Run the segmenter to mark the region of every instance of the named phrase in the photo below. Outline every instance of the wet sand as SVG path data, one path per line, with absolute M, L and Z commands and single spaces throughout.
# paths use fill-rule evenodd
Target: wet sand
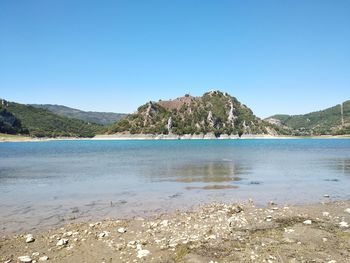
M 310 205 L 296 206 L 289 206 L 270 203 L 265 208 L 257 207 L 251 202 L 239 204 L 212 204 L 203 206 L 189 212 L 178 211 L 173 213 L 161 214 L 143 218 L 139 217 L 124 220 L 106 219 L 100 222 L 89 222 L 67 225 L 61 228 L 39 231 L 35 233 L 24 233 L 20 235 L 2 237 L 0 243 L 0 262 L 18 262 L 20 256 L 23 262 L 39 262 L 48 260 L 48 262 L 189 262 L 327 262 L 350 262 L 350 200 Z

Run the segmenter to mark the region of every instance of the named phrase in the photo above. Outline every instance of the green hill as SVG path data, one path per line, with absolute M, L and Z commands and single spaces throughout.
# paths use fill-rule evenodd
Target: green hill
M 33 104 L 29 105 L 31 106 L 48 110 L 55 114 L 71 118 L 78 119 L 88 122 L 104 125 L 109 125 L 127 116 L 127 114 L 116 113 L 106 112 L 100 112 L 84 111 L 64 106 L 60 105 L 44 104 Z
M 267 123 L 256 117 L 251 110 L 235 98 L 225 93 L 218 91 L 213 91 L 204 94 L 202 97 L 193 97 L 189 95 L 172 100 L 166 101 L 150 102 L 138 108 L 137 112 L 128 116 L 110 127 L 109 133 L 114 133 L 129 132 L 132 134 L 168 134 L 170 133 L 179 135 L 188 134 L 213 133 L 217 135 L 224 134 L 275 134 L 279 132 L 277 127 Z
M 73 137 L 92 137 L 97 133 L 103 132 L 105 128 L 101 125 L 89 123 L 81 120 L 69 118 L 57 115 L 45 109 L 41 109 L 26 105 L 12 102 L 8 102 L 4 100 L 0 100 L 0 133 L 17 134 L 28 134 L 34 137 L 60 137 L 64 136 Z
M 331 135 L 350 134 L 350 100 L 343 102 L 343 115 L 341 112 L 341 105 L 337 105 L 333 107 L 323 110 L 302 115 L 283 115 L 281 114 L 272 116 L 266 119 L 265 120 L 281 127 L 290 129 L 294 135 Z

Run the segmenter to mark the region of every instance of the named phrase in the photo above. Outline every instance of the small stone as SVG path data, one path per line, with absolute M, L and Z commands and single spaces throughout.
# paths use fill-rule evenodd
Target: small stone
M 106 231 L 101 232 L 98 236 L 100 238 L 106 237 L 109 236 L 110 232 Z
M 56 246 L 63 246 L 68 244 L 68 239 L 60 239 L 56 244 Z
M 69 237 L 73 235 L 73 232 L 71 231 L 69 231 L 63 234 L 65 235 L 62 236 L 66 237 Z
M 39 252 L 34 252 L 33 251 L 32 256 L 35 257 L 39 256 Z
M 326 217 L 328 217 L 329 216 L 329 212 L 323 212 L 322 215 Z
M 284 229 L 286 233 L 292 233 L 296 231 L 293 229 L 288 229 L 286 228 Z
M 331 260 L 326 263 L 336 263 L 338 261 L 334 260 Z
M 119 227 L 117 231 L 119 232 L 117 233 L 125 233 L 127 231 L 126 228 L 122 227 L 120 229 Z
M 148 250 L 141 249 L 137 251 L 137 258 L 142 258 L 148 256 L 150 253 L 150 251 Z
M 306 225 L 311 225 L 312 223 L 312 221 L 310 220 L 306 220 L 302 223 Z
M 324 242 L 327 242 L 329 240 L 326 238 L 322 238 L 323 243 Z
M 347 222 L 343 221 L 339 223 L 339 226 L 342 228 L 348 228 L 349 226 Z
M 350 214 L 350 208 L 348 208 L 343 211 Z
M 27 236 L 26 234 L 26 243 L 31 243 L 35 241 L 35 240 L 32 234 L 28 234 Z
M 162 226 L 167 227 L 168 225 L 168 220 L 164 220 L 159 224 Z
M 32 261 L 32 259 L 28 256 L 21 256 L 17 258 L 19 259 L 18 260 L 21 262 L 27 263 L 31 263 Z
M 329 198 L 330 196 L 327 194 L 324 195 L 325 198 Z
M 47 256 L 43 256 L 39 258 L 39 261 L 46 261 L 50 258 Z

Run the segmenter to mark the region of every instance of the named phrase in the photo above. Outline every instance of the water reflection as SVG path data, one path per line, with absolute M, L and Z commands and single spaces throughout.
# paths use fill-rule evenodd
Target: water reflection
M 247 169 L 240 165 L 235 165 L 234 163 L 226 162 L 208 162 L 201 164 L 187 164 L 183 166 L 178 167 L 174 175 L 177 182 L 190 183 L 194 182 L 213 183 L 229 182 L 236 181 L 240 181 L 242 175 L 248 172 Z
M 326 161 L 326 166 L 332 170 L 342 174 L 345 175 L 350 175 L 350 159 L 332 159 L 327 162 Z

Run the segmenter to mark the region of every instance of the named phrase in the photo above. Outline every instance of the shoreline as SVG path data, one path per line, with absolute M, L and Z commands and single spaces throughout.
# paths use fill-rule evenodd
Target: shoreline
M 0 238 L 0 262 L 18 262 L 18 257 L 27 256 L 27 261 L 21 262 L 29 262 L 49 260 L 50 262 L 207 262 L 346 262 L 350 257 L 350 200 L 306 205 L 282 205 L 271 203 L 264 207 L 256 207 L 252 201 L 237 204 L 215 203 L 204 205 L 187 212 L 182 211 L 160 214 L 143 218 L 137 217 L 122 220 L 114 219 L 106 219 L 100 222 L 71 223 L 62 227 L 30 233 L 4 237 Z
M 99 135 L 91 138 L 85 137 L 66 137 L 52 138 L 48 137 L 40 138 L 35 138 L 27 136 L 15 135 L 0 134 L 0 143 L 5 142 L 39 142 L 54 141 L 85 140 L 102 141 L 113 140 L 117 141 L 138 140 L 205 140 L 238 140 L 261 139 L 317 139 L 350 139 L 350 135 L 331 135 L 309 136 L 294 136 L 272 135 L 244 135 L 240 137 L 237 135 L 222 135 L 216 138 L 214 134 L 186 135 L 170 135 L 142 134 L 133 134 L 135 135 L 127 134 Z

